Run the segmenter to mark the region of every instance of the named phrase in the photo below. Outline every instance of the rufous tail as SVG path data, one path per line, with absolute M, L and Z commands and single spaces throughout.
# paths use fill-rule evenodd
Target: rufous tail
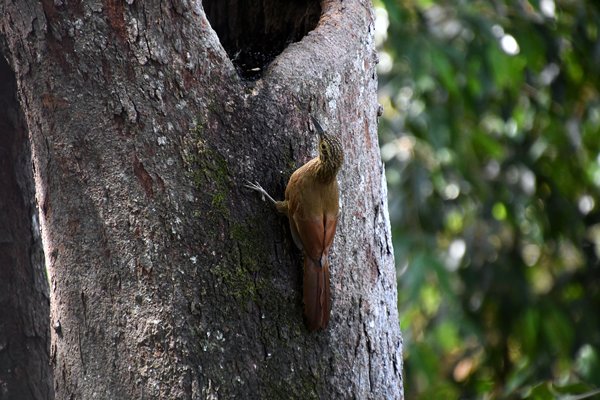
M 330 286 L 329 263 L 326 259 L 321 267 L 317 261 L 315 261 L 305 254 L 304 259 L 303 290 L 304 314 L 307 326 L 310 331 L 326 328 L 329 320 L 330 310 Z

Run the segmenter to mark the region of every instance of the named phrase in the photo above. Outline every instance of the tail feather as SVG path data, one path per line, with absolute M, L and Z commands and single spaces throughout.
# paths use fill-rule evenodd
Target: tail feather
M 304 314 L 308 329 L 312 331 L 326 328 L 329 320 L 330 310 L 330 288 L 329 265 L 327 259 L 322 266 L 305 254 L 304 261 L 303 296 L 304 304 Z

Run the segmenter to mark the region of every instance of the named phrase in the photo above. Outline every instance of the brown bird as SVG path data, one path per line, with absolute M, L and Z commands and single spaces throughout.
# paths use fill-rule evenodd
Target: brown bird
M 288 216 L 292 236 L 295 243 L 304 253 L 303 291 L 304 314 L 308 330 L 325 329 L 329 321 L 330 305 L 330 280 L 328 254 L 334 238 L 339 211 L 339 192 L 336 176 L 343 163 L 344 154 L 340 141 L 335 137 L 325 132 L 317 120 L 311 116 L 314 125 L 319 135 L 319 155 L 300 167 L 291 175 L 285 191 L 285 200 L 276 202 L 259 184 L 248 182 L 247 187 L 257 191 L 274 203 L 277 211 Z

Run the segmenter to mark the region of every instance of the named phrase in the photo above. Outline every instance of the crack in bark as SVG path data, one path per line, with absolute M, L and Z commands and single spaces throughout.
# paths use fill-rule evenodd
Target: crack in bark
M 369 388 L 370 392 L 375 387 L 375 383 L 373 381 L 373 375 L 372 354 L 373 350 L 370 337 L 368 333 L 366 320 L 362 323 L 363 327 L 363 331 L 365 335 L 366 345 L 368 362 Z
M 85 365 L 82 347 L 81 330 L 79 326 L 77 326 L 78 349 L 83 372 L 85 376 L 87 374 L 86 367 L 86 363 Z

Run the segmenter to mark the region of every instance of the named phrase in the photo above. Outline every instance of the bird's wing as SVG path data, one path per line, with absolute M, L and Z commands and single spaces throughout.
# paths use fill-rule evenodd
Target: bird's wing
M 332 244 L 336 229 L 337 220 L 337 216 L 330 216 L 326 215 L 308 218 L 298 214 L 296 214 L 292 217 L 297 235 L 302 244 L 305 254 L 314 260 L 320 262 L 322 258 L 327 258 L 329 250 Z

